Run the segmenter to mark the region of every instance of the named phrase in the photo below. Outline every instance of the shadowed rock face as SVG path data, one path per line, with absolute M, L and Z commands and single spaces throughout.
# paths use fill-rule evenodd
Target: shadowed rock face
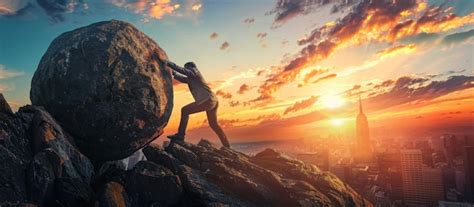
M 97 23 L 62 34 L 54 40 L 42 58 L 32 80 L 30 95 L 31 100 L 34 105 L 42 106 L 71 134 L 81 151 L 93 160 L 101 161 L 125 158 L 162 134 L 162 130 L 166 125 L 171 114 L 173 96 L 171 76 L 169 70 L 165 68 L 162 61 L 167 59 L 165 52 L 151 39 L 130 24 L 113 20 Z

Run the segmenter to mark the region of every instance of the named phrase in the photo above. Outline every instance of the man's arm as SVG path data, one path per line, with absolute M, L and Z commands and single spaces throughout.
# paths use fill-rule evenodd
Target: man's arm
M 188 75 L 188 70 L 182 67 L 181 67 L 170 61 L 166 60 L 165 63 L 168 67 L 169 66 L 172 70 L 185 75 Z
M 179 73 L 173 70 L 172 72 L 174 79 L 175 79 L 182 83 L 188 83 L 188 80 L 186 76 Z

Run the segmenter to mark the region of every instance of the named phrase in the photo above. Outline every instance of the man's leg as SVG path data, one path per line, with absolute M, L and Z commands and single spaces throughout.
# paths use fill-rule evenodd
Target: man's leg
M 181 117 L 178 129 L 178 131 L 177 135 L 184 137 L 186 130 L 190 114 L 201 112 L 206 110 L 207 108 L 202 104 L 198 104 L 194 102 L 184 106 L 181 110 Z
M 218 104 L 216 104 L 216 106 L 212 109 L 208 111 L 206 111 L 208 121 L 210 126 L 213 130 L 218 136 L 222 144 L 226 147 L 230 148 L 230 145 L 224 132 L 218 123 L 217 118 L 217 112 Z

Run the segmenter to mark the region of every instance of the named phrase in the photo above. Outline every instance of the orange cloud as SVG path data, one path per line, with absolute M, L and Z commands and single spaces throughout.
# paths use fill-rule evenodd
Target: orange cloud
M 164 15 L 168 14 L 172 14 L 175 10 L 179 8 L 181 6 L 178 4 L 173 4 L 173 6 L 170 2 L 170 0 L 157 0 L 152 4 L 150 5 L 149 12 L 149 16 L 154 18 L 157 19 L 161 19 Z
M 462 17 L 453 14 L 449 8 L 427 6 L 426 0 L 404 0 L 382 1 L 363 0 L 358 5 L 354 6 L 353 10 L 334 24 L 328 24 L 313 30 L 310 35 L 298 41 L 300 45 L 305 45 L 296 58 L 292 59 L 279 70 L 270 75 L 259 88 L 260 97 L 256 99 L 263 100 L 271 98 L 273 94 L 283 86 L 294 81 L 298 74 L 304 69 L 329 57 L 332 53 L 338 49 L 354 45 L 364 44 L 370 42 L 393 42 L 405 37 L 411 36 L 425 32 L 441 32 L 451 30 L 465 25 L 474 23 L 474 12 Z
M 170 0 L 137 0 L 133 1 L 123 0 L 108 0 L 108 2 L 118 7 L 128 8 L 134 11 L 132 12 L 143 14 L 145 15 L 145 20 L 148 21 L 148 18 L 159 19 L 163 18 L 166 15 L 182 16 L 191 14 L 192 13 L 196 13 L 200 11 L 203 5 L 198 1 L 191 4 L 184 5 L 186 11 L 182 12 L 177 11 L 183 6 L 178 3 L 174 3 Z
M 242 84 L 239 88 L 240 89 L 236 92 L 239 94 L 243 94 L 248 91 L 252 88 L 254 88 L 246 84 Z
M 201 10 L 202 6 L 202 4 L 201 3 L 197 3 L 197 4 L 192 5 L 191 9 L 192 11 L 196 11 L 196 12 Z
M 0 15 L 7 16 L 13 16 L 18 14 L 21 13 L 22 10 L 27 9 L 30 5 L 31 7 L 31 1 L 25 0 L 13 0 L 15 1 L 9 0 L 2 0 L 4 1 L 0 1 Z
M 400 45 L 378 51 L 376 54 L 381 57 L 391 57 L 401 53 L 405 53 L 406 54 L 411 53 L 416 50 L 416 46 L 414 44 L 410 44 L 408 45 Z
M 318 97 L 316 96 L 312 96 L 307 99 L 305 99 L 301 101 L 296 102 L 291 106 L 285 109 L 284 113 L 285 115 L 290 112 L 295 112 L 312 106 L 318 99 Z
M 220 96 L 225 99 L 230 99 L 232 98 L 232 94 L 227 92 L 221 91 L 223 90 L 218 90 L 216 93 L 217 96 Z
M 302 83 L 298 84 L 298 87 L 300 87 L 304 86 L 313 78 L 318 75 L 328 72 L 328 70 L 318 69 L 314 69 L 312 70 L 304 76 L 303 81 Z

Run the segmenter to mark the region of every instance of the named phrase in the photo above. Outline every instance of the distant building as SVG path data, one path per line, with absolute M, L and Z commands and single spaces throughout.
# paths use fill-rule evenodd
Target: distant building
M 422 168 L 423 186 L 423 190 L 424 200 L 426 204 L 426 206 L 437 206 L 439 201 L 444 200 L 444 196 L 443 175 L 441 169 L 437 169 L 433 168 L 424 167 Z
M 442 207 L 474 207 L 474 204 L 458 202 L 441 201 L 439 201 L 439 205 L 437 206 Z
M 437 206 L 439 201 L 444 199 L 443 174 L 441 170 L 442 169 L 430 168 L 423 165 L 422 151 L 418 149 L 406 149 L 404 150 L 400 150 L 402 179 L 403 185 L 403 193 L 405 204 L 408 206 Z
M 463 165 L 464 163 L 465 184 L 464 189 L 465 199 L 470 202 L 474 202 L 474 147 L 472 146 L 466 146 L 465 148 L 464 146 L 463 161 L 464 159 Z
M 372 162 L 374 161 L 373 152 L 373 148 L 370 139 L 369 127 L 367 118 L 363 111 L 362 103 L 359 97 L 359 114 L 357 115 L 356 122 L 356 146 L 354 151 L 355 155 L 355 158 L 356 162 L 360 162 L 367 163 Z
M 407 205 L 424 205 L 423 198 L 423 189 L 422 166 L 422 155 L 421 150 L 412 149 L 408 150 L 406 149 L 404 150 L 400 150 L 401 168 L 402 179 L 403 187 L 403 194 L 404 200 Z
M 342 180 L 346 181 L 347 182 L 351 180 L 351 165 L 352 163 L 348 160 L 344 158 L 342 158 L 336 163 L 338 164 L 332 165 L 328 170 Z

